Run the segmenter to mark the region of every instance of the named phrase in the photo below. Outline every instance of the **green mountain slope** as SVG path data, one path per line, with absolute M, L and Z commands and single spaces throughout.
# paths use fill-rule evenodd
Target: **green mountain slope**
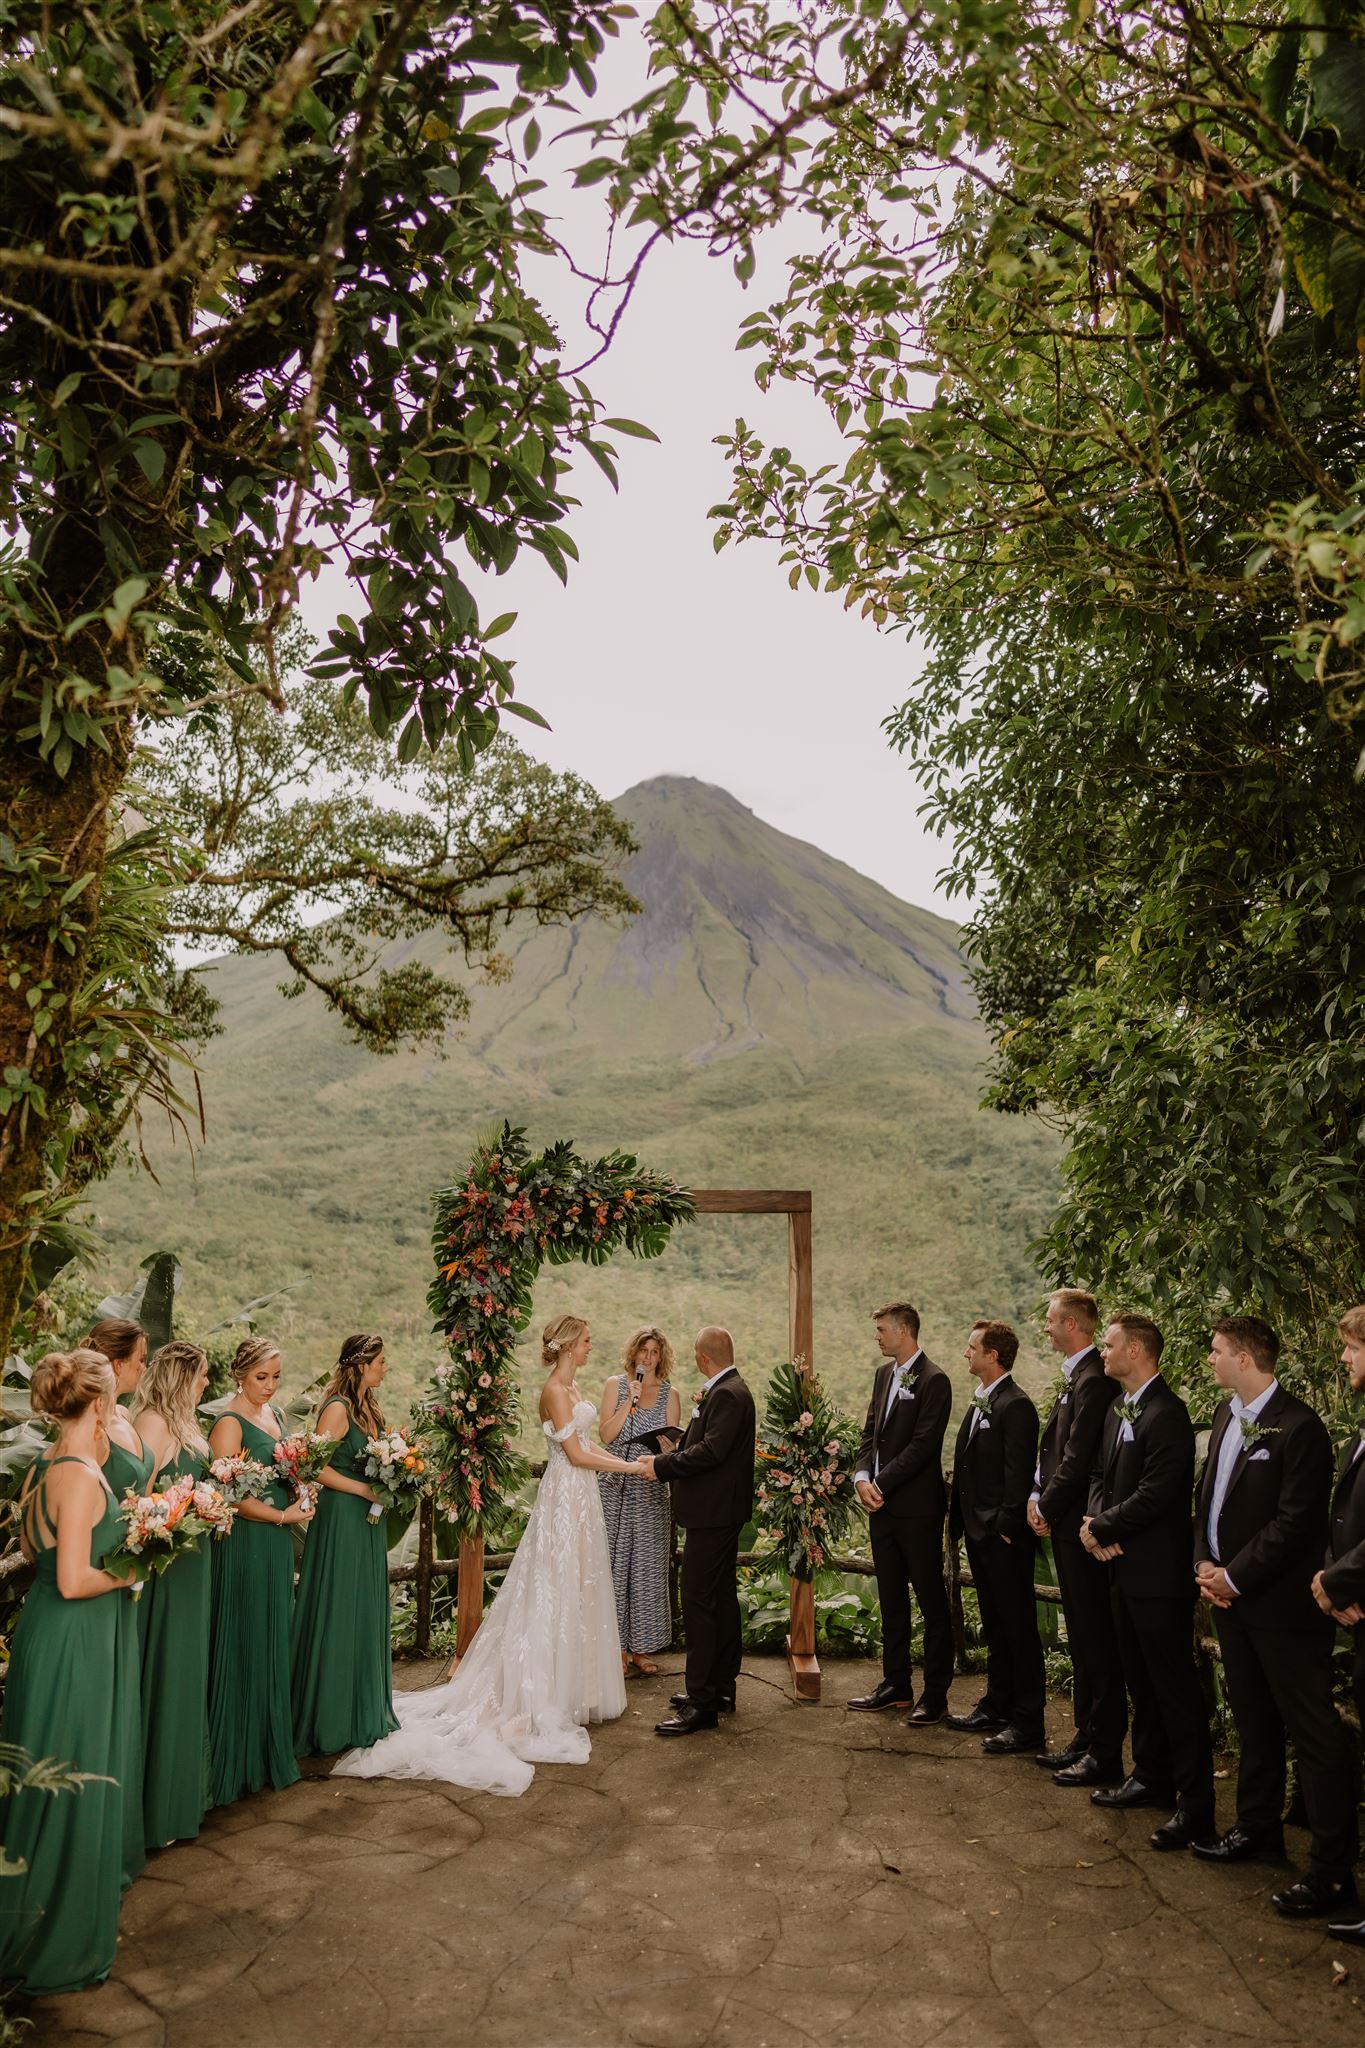
M 955 1364 L 974 1314 L 1030 1315 L 1039 1287 L 1026 1253 L 1053 1200 L 1054 1142 L 1038 1127 L 977 1109 L 983 1046 L 950 922 L 909 906 L 814 847 L 772 830 L 720 789 L 671 776 L 640 785 L 618 802 L 642 844 L 626 875 L 646 911 L 623 930 L 596 923 L 530 933 L 509 950 L 509 979 L 477 992 L 468 1030 L 444 1060 L 412 1053 L 381 1061 L 350 1045 L 317 1001 L 280 999 L 269 963 L 232 958 L 213 971 L 226 1029 L 204 1058 L 209 1135 L 192 1165 L 182 1145 L 150 1144 L 160 1183 L 124 1175 L 100 1190 L 98 1218 L 117 1280 L 153 1245 L 182 1254 L 187 1334 L 250 1295 L 287 1283 L 294 1291 L 276 1321 L 293 1374 L 318 1370 L 352 1328 L 388 1334 L 398 1397 L 411 1391 L 437 1354 L 426 1311 L 430 1192 L 460 1172 L 476 1132 L 507 1115 L 541 1141 L 570 1135 L 586 1153 L 622 1146 L 694 1186 L 810 1186 L 814 1197 L 817 1363 L 833 1391 L 853 1403 L 866 1385 L 871 1309 L 907 1293 L 922 1306 L 929 1352 Z M 547 1272 L 536 1310 L 579 1306 L 595 1324 L 595 1385 L 636 1321 L 660 1320 L 685 1351 L 699 1321 L 725 1320 L 759 1371 L 786 1354 L 786 1245 L 782 1219 L 702 1218 L 657 1263 Z

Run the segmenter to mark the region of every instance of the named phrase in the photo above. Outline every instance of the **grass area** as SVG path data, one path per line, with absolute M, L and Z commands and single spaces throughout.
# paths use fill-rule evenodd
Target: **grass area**
M 286 1347 L 287 1379 L 300 1382 L 330 1363 L 347 1331 L 374 1328 L 387 1335 L 393 1367 L 390 1407 L 401 1409 L 440 1354 L 426 1313 L 431 1191 L 460 1173 L 476 1132 L 504 1114 L 527 1123 L 536 1142 L 567 1134 L 588 1154 L 621 1145 L 694 1186 L 809 1186 L 813 1194 L 816 1364 L 836 1400 L 857 1409 L 875 1356 L 868 1313 L 888 1297 L 909 1296 L 922 1308 L 926 1349 L 955 1366 L 974 1315 L 1000 1315 L 1029 1329 L 1023 1377 L 1044 1377 L 1036 1325 L 1039 1282 L 1027 1252 L 1053 1201 L 1054 1144 L 1038 1126 L 981 1112 L 976 1047 L 959 1029 L 925 1029 L 854 1042 L 799 1070 L 781 1051 L 764 1046 L 708 1067 L 681 1071 L 672 1062 L 598 1070 L 552 1101 L 504 1096 L 460 1101 L 441 1067 L 412 1059 L 412 1087 L 383 1086 L 382 1109 L 372 1099 L 362 1053 L 335 1045 L 331 1078 L 308 1073 L 284 1040 L 270 1057 L 232 1058 L 230 1043 L 209 1060 L 212 1133 L 192 1168 L 182 1146 L 154 1154 L 159 1181 L 122 1175 L 100 1189 L 97 1222 L 106 1253 L 102 1282 L 124 1286 L 146 1251 L 169 1247 L 184 1261 L 180 1325 L 193 1335 L 251 1297 L 281 1287 L 290 1293 L 267 1320 Z M 596 1394 L 630 1328 L 643 1319 L 661 1322 L 685 1356 L 697 1325 L 715 1319 L 734 1329 L 741 1359 L 759 1384 L 788 1351 L 785 1219 L 707 1217 L 679 1232 L 662 1260 L 546 1270 L 537 1289 L 536 1323 L 568 1307 L 589 1316 L 595 1335 L 590 1384 Z M 538 1350 L 527 1342 L 525 1383 L 534 1383 Z

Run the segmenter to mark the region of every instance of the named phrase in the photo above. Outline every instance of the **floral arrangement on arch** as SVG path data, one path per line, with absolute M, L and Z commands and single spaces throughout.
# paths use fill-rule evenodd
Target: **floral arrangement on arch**
M 618 1250 L 649 1258 L 663 1252 L 673 1226 L 694 1216 L 693 1200 L 673 1180 L 642 1169 L 633 1157 L 617 1151 L 591 1163 L 578 1157 L 567 1140 L 533 1156 L 523 1129 L 506 1122 L 495 1136 L 479 1141 L 462 1183 L 437 1192 L 433 1241 L 437 1270 L 427 1300 L 450 1352 L 413 1415 L 428 1457 L 435 1501 L 461 1538 L 494 1537 L 514 1509 L 529 1467 L 516 1448 L 519 1424 L 514 1348 L 531 1315 L 535 1279 L 542 1264 L 604 1263 Z
M 795 1580 L 811 1581 L 849 1529 L 856 1505 L 854 1473 L 860 1433 L 855 1422 L 832 1404 L 816 1376 L 805 1377 L 798 1363 L 783 1363 L 774 1372 L 758 1437 L 756 1456 L 756 1521 Z

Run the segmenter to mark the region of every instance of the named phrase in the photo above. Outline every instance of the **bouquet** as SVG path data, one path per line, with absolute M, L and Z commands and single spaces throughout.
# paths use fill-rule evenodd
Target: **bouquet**
M 339 1440 L 323 1434 L 300 1432 L 280 1440 L 274 1447 L 274 1462 L 280 1474 L 294 1489 L 301 1503 L 311 1500 L 315 1490 L 315 1484 L 339 1448 Z
M 376 1496 L 370 1516 L 376 1521 L 386 1509 L 411 1517 L 428 1488 L 426 1458 L 420 1447 L 415 1446 L 406 1432 L 400 1428 L 367 1439 L 362 1469 Z
M 214 1459 L 208 1467 L 208 1479 L 218 1490 L 226 1503 L 234 1508 L 244 1500 L 260 1498 L 272 1483 L 274 1475 L 268 1466 L 251 1458 L 244 1452 Z
M 118 1510 L 125 1529 L 120 1543 L 103 1558 L 104 1568 L 117 1577 L 135 1579 L 134 1596 L 140 1597 L 141 1583 L 149 1574 L 163 1572 L 178 1555 L 197 1549 L 203 1536 L 224 1537 L 230 1529 L 237 1510 L 210 1481 L 184 1476 L 163 1490 L 140 1495 L 130 1488 Z

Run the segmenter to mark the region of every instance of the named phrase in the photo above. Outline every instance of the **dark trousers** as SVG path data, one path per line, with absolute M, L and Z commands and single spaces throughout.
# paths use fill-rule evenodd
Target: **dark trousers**
M 681 1569 L 681 1599 L 686 1640 L 685 1690 L 692 1705 L 714 1710 L 720 1697 L 733 1697 L 742 1657 L 741 1619 L 735 1571 L 742 1525 L 687 1529 Z
M 931 1704 L 946 1702 L 954 1670 L 951 1619 L 944 1574 L 944 1525 L 942 1517 L 892 1519 L 884 1509 L 871 1513 L 869 1527 L 882 1621 L 884 1678 L 910 1697 L 912 1682 L 911 1643 L 913 1624 L 911 1589 L 924 1620 L 923 1695 Z
M 1078 1538 L 1053 1533 L 1051 1541 L 1073 1670 L 1073 1706 L 1077 1734 L 1087 1750 L 1106 1765 L 1121 1760 L 1127 1727 L 1127 1702 L 1113 1614 L 1108 1571 L 1085 1551 Z
M 1240 1750 L 1237 1783 L 1237 1820 L 1252 1833 L 1278 1829 L 1284 1812 L 1286 1785 L 1286 1736 L 1295 1744 L 1299 1781 L 1311 1833 L 1310 1865 L 1321 1876 L 1334 1880 L 1350 1875 L 1358 1847 L 1347 1733 L 1333 1702 L 1331 1676 L 1332 1628 L 1288 1632 L 1249 1625 L 1238 1603 L 1214 1614 L 1230 1708 L 1238 1730 Z
M 1193 1596 L 1127 1596 L 1116 1583 L 1113 1589 L 1113 1610 L 1123 1671 L 1132 1707 L 1133 1774 L 1155 1790 L 1173 1787 L 1179 1802 L 1197 1826 L 1211 1825 L 1214 1812 L 1213 1759 L 1207 1704 L 1193 1658 Z
M 1007 1543 L 998 1536 L 978 1542 L 966 1536 L 966 1553 L 978 1601 L 987 1650 L 986 1706 L 1012 1726 L 1042 1738 L 1046 1700 L 1044 1658 L 1038 1628 L 1034 1588 L 1035 1542 L 1030 1534 Z

